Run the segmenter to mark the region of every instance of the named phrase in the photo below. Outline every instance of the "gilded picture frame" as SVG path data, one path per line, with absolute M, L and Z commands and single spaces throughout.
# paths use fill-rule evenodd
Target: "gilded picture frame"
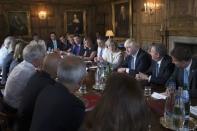
M 27 11 L 8 11 L 6 14 L 7 23 L 8 27 L 8 32 L 13 35 L 24 36 L 31 36 L 31 28 L 30 17 L 30 13 Z
M 66 33 L 73 34 L 79 34 L 81 35 L 86 34 L 86 11 L 84 10 L 66 10 L 64 14 L 64 30 Z
M 132 35 L 132 1 L 130 0 L 122 0 L 120 1 L 112 2 L 112 23 L 113 31 L 115 35 L 115 38 L 122 39 L 128 38 L 130 37 L 131 39 Z

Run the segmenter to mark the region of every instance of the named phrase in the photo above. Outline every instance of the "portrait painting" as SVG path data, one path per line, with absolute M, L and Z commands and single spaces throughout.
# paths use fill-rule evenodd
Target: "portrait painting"
M 64 14 L 64 29 L 66 33 L 73 34 L 84 34 L 86 31 L 86 12 L 82 10 L 67 10 Z
M 131 4 L 130 0 L 126 0 L 122 1 L 114 2 L 112 4 L 112 20 L 113 30 L 115 34 L 115 37 L 123 38 L 127 38 L 131 36 L 131 27 L 129 26 L 133 25 L 131 23 Z
M 30 22 L 30 13 L 26 11 L 9 11 L 8 13 L 7 11 L 7 15 L 8 31 L 9 33 L 14 35 L 29 36 L 31 35 Z

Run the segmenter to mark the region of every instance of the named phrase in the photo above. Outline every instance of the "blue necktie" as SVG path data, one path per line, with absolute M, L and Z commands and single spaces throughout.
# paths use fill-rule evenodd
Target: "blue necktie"
M 132 55 L 131 64 L 131 69 L 135 70 L 133 69 L 135 69 L 134 58 Z
M 77 45 L 77 55 L 80 55 L 80 46 Z
M 187 85 L 188 87 L 189 83 L 189 73 L 185 68 L 184 71 L 184 85 Z
M 103 52 L 103 48 L 101 48 L 99 55 L 99 57 L 102 57 Z

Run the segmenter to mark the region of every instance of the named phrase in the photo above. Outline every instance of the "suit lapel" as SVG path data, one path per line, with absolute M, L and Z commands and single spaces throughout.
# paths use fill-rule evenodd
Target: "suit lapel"
M 137 54 L 135 64 L 135 66 L 136 68 L 139 62 L 139 58 L 141 53 L 141 49 L 140 48 Z
M 194 73 L 197 69 L 197 64 L 195 60 L 193 59 L 192 58 L 192 63 L 190 68 L 189 79 L 189 86 L 192 87 L 192 80 Z
M 181 84 L 179 85 L 184 85 L 184 81 L 183 83 L 184 79 L 184 70 L 182 69 L 180 69 L 179 79 Z
M 156 78 L 156 61 L 151 61 L 153 62 L 152 67 L 152 76 L 153 74 Z

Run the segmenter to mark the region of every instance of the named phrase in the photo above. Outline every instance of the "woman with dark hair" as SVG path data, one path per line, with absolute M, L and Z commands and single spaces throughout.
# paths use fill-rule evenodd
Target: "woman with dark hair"
M 113 73 L 108 79 L 106 85 L 106 89 L 102 98 L 99 102 L 98 104 L 93 111 L 89 113 L 84 122 L 81 128 L 81 131 L 146 131 L 148 128 L 147 109 L 143 95 L 142 89 L 136 80 L 135 80 L 128 75 L 127 74 Z
M 22 56 L 23 51 L 24 47 L 25 49 L 26 43 L 20 42 L 18 44 L 17 42 L 15 49 L 12 62 L 11 63 L 9 69 L 9 74 L 13 69 L 13 68 L 21 62 L 23 61 L 23 54 Z
M 93 43 L 92 39 L 90 37 L 86 37 L 85 39 L 84 37 L 84 52 L 85 50 L 83 57 L 84 60 L 94 60 L 94 56 L 95 57 L 97 52 L 94 44 Z

